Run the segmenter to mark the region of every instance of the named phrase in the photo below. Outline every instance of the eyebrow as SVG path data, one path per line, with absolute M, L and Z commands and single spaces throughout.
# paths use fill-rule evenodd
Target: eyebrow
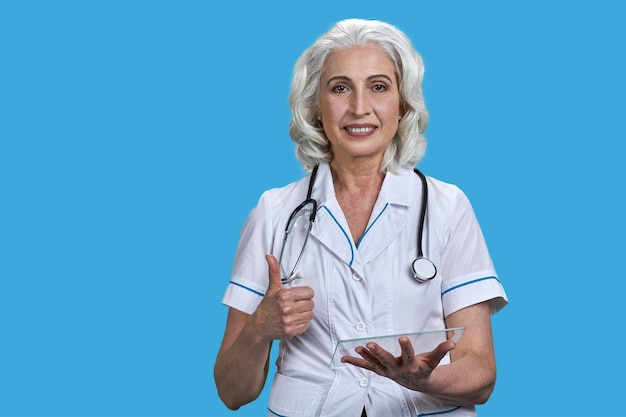
M 328 85 L 335 81 L 341 81 L 352 82 L 351 78 L 341 75 L 340 76 L 336 76 L 332 77 L 327 81 L 326 85 Z M 388 80 L 388 82 L 393 83 L 393 81 L 388 75 L 382 74 L 373 74 L 375 75 L 368 76 L 367 79 L 369 81 L 373 79 L 380 78 L 384 78 Z

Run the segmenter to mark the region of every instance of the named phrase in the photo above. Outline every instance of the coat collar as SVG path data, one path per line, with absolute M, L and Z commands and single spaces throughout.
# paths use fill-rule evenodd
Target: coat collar
M 379 195 L 377 205 L 380 203 L 385 204 L 396 205 L 408 207 L 415 203 L 415 193 L 421 190 L 415 187 L 415 182 L 416 176 L 412 169 L 403 168 L 397 165 L 394 168 L 395 174 L 391 172 L 386 173 Z M 312 198 L 317 199 L 320 207 L 333 200 L 336 200 L 333 182 L 329 164 L 326 162 L 320 163 L 312 194 Z
M 417 201 L 414 193 L 421 191 L 416 181 L 417 177 L 412 170 L 395 166 L 395 173 L 387 172 L 368 224 L 368 228 L 358 244 L 352 240 L 347 222 L 340 207 L 335 195 L 331 171 L 328 163 L 322 163 L 319 167 L 316 180 L 313 188 L 312 197 L 318 201 L 318 210 L 317 219 L 312 231 L 312 235 L 350 266 L 359 271 L 363 265 L 383 251 L 401 232 L 406 224 L 407 209 Z

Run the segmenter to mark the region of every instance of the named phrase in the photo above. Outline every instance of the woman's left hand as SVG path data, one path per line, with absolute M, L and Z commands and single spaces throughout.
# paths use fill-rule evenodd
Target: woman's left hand
M 446 341 L 440 344 L 432 351 L 415 355 L 411 342 L 407 337 L 402 337 L 398 339 L 401 347 L 401 355 L 396 357 L 372 341 L 364 346 L 357 347 L 356 351 L 362 358 L 347 356 L 342 357 L 342 362 L 351 364 L 371 371 L 388 378 L 407 388 L 420 391 L 422 387 L 426 386 L 429 378 L 433 371 L 448 352 L 455 348 L 456 344 L 451 341 Z

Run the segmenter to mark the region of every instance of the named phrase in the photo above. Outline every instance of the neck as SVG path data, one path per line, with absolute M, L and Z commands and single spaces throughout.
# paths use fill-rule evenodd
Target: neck
M 330 165 L 334 186 L 336 192 L 362 192 L 368 190 L 376 190 L 376 194 L 379 191 L 384 179 L 384 173 L 380 172 L 380 164 L 353 164 L 348 166 L 331 161 Z

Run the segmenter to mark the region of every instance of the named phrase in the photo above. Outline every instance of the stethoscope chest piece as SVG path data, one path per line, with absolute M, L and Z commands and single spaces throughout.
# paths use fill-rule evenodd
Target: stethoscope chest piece
M 432 261 L 424 257 L 418 257 L 412 262 L 411 266 L 414 277 L 418 282 L 422 283 L 429 280 L 433 279 L 436 275 L 437 271 L 435 266 Z

